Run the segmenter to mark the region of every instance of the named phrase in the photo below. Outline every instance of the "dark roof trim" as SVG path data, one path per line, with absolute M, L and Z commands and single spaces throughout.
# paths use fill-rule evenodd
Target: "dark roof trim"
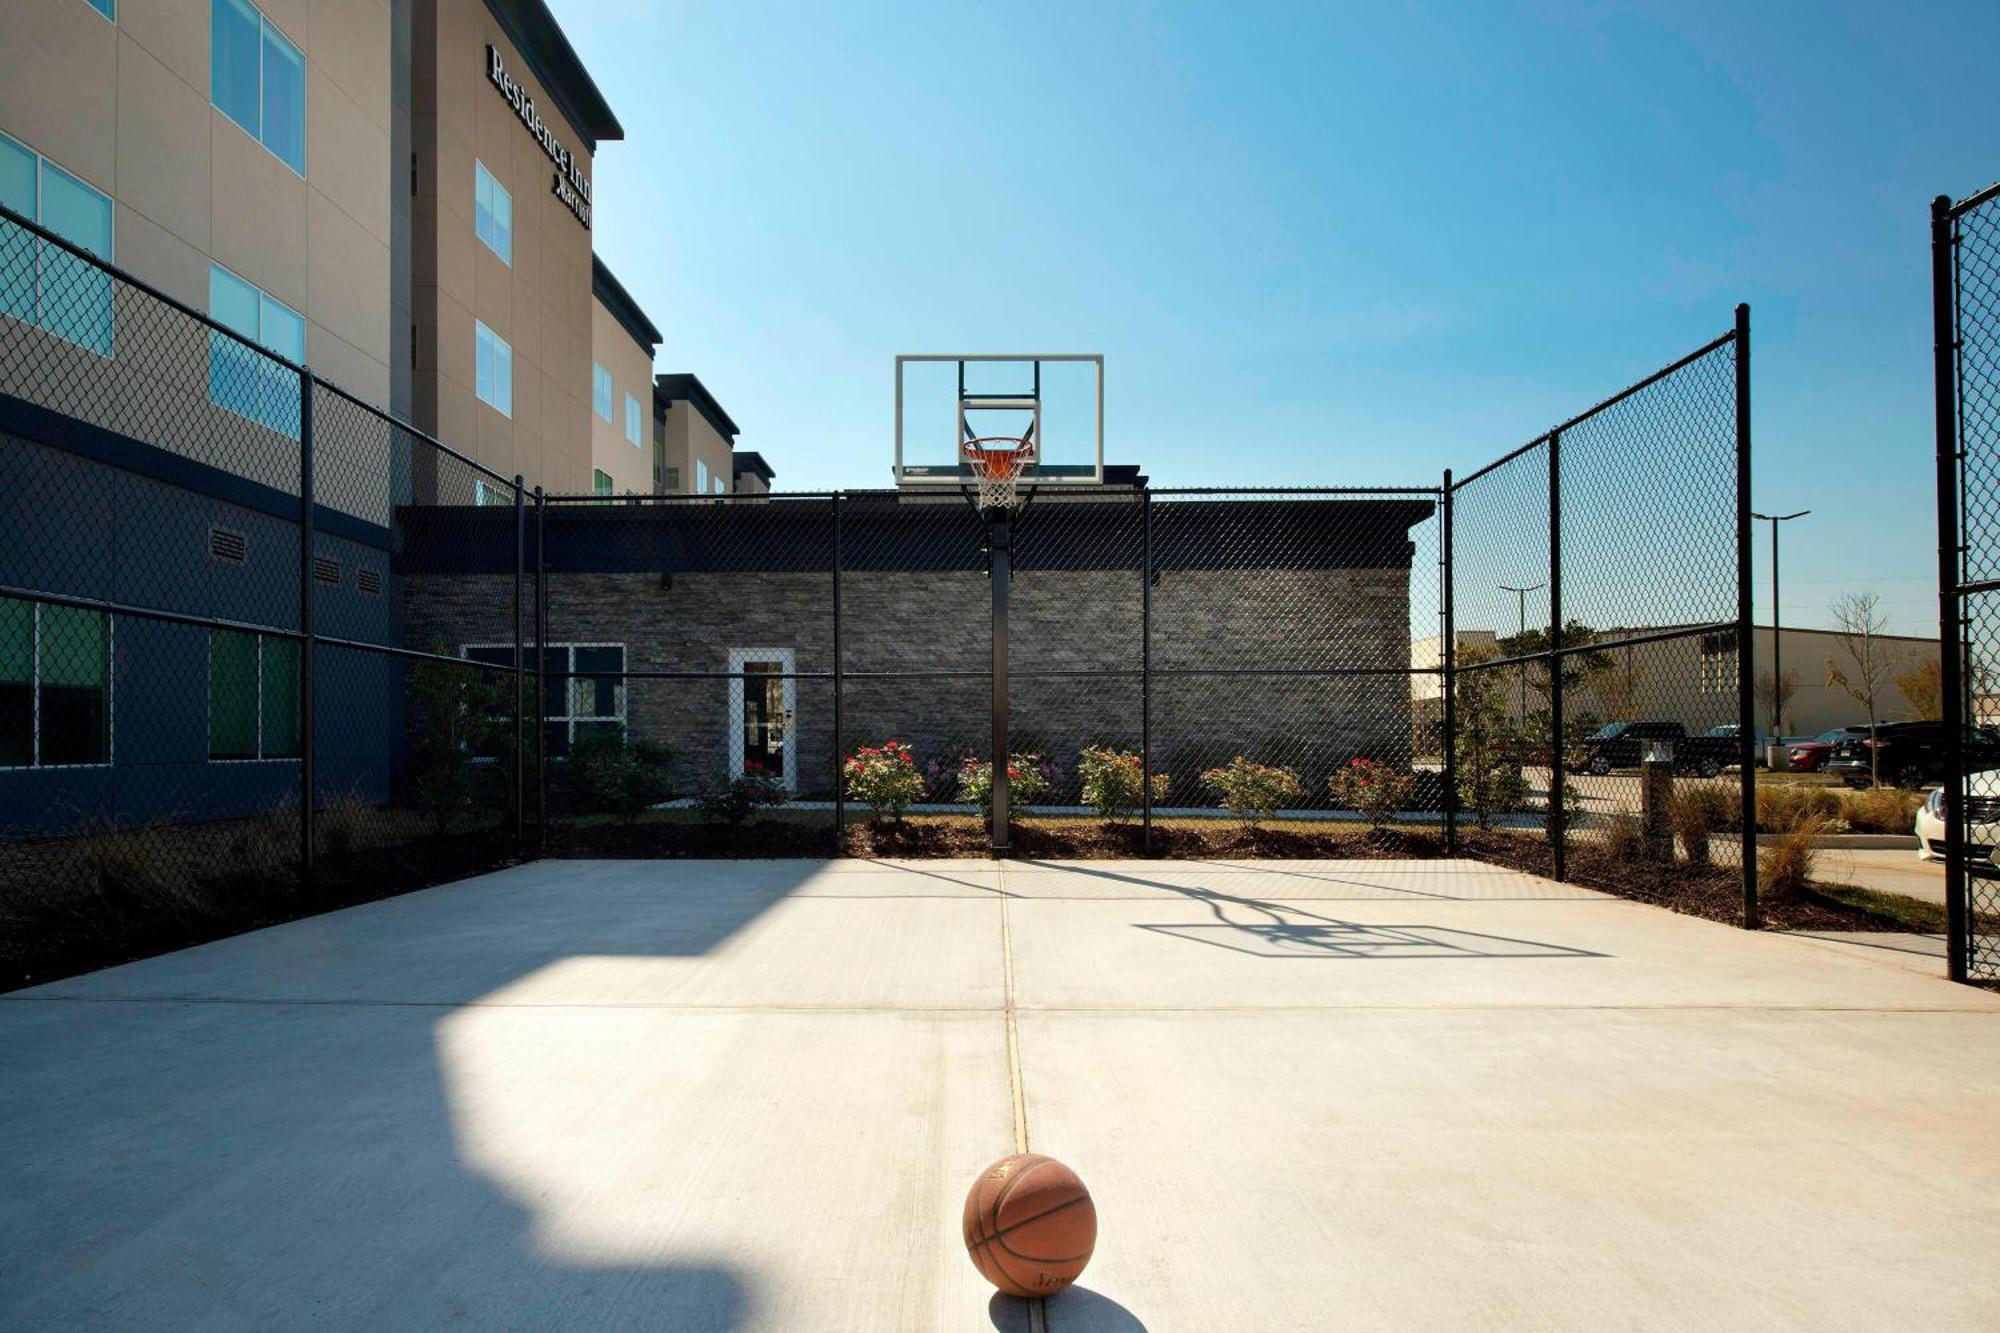
M 738 450 L 732 452 L 732 469 L 735 474 L 752 473 L 760 477 L 767 485 L 775 479 L 775 472 L 758 452 Z
M 600 257 L 593 253 L 592 291 L 594 295 L 643 349 L 650 360 L 663 337 Z
M 624 139 L 624 130 L 543 0 L 486 0 L 487 7 L 584 144 L 586 151 L 594 154 L 598 141 Z
M 724 439 L 732 440 L 741 432 L 713 396 L 693 373 L 675 373 L 655 376 L 655 402 L 685 401 L 690 403 Z

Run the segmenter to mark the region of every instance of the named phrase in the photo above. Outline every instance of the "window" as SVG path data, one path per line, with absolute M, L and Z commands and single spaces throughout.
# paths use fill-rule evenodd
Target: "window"
M 299 699 L 300 647 L 296 640 L 245 632 L 212 630 L 209 636 L 209 757 L 213 760 L 252 760 L 300 757 Z
M 613 381 L 609 371 L 601 365 L 593 363 L 592 371 L 593 379 L 593 410 L 607 423 L 612 420 L 613 404 Z
M 215 106 L 301 176 L 305 176 L 305 64 L 301 52 L 247 0 L 211 0 L 211 100 Z
M 797 774 L 789 743 L 796 705 L 796 652 L 789 648 L 756 648 L 730 650 L 727 670 L 742 675 L 730 682 L 730 773 L 732 777 L 757 770 L 782 780 L 789 789 L 797 790 Z
M 593 469 L 593 493 L 599 495 L 609 495 L 613 493 L 613 480 L 609 474 L 599 469 Z
M 643 448 L 642 419 L 641 408 L 638 398 L 628 393 L 624 397 L 625 423 L 624 427 L 626 439 L 635 447 Z
M 515 494 L 512 487 L 500 484 L 490 484 L 480 479 L 474 479 L 474 502 L 477 507 L 498 506 L 511 507 L 515 502 Z
M 115 0 L 85 0 L 89 4 L 107 19 L 116 22 L 116 5 Z
M 110 620 L 104 613 L 0 597 L 0 767 L 48 767 L 110 763 Z
M 511 266 L 511 242 L 512 226 L 511 195 L 492 175 L 482 162 L 475 160 L 475 233 L 504 262 Z
M 0 220 L 0 312 L 38 325 L 54 334 L 107 358 L 113 354 L 113 304 L 111 275 L 63 249 L 32 236 L 11 224 Z M 113 218 L 109 198 L 10 137 L 0 133 L 0 203 L 106 262 L 113 258 Z
M 725 494 L 726 490 L 723 479 L 719 474 L 712 478 L 713 493 L 718 495 Z
M 544 718 L 547 752 L 552 755 L 567 755 L 575 741 L 595 731 L 623 733 L 625 725 L 625 647 L 621 644 L 551 644 L 545 649 L 543 667 L 545 673 Z M 512 667 L 514 648 L 510 645 L 466 645 L 460 650 L 465 659 L 493 666 Z M 581 677 L 570 673 L 593 673 Z
M 477 396 L 503 415 L 511 418 L 511 346 L 481 322 L 475 319 L 475 390 Z
M 696 459 L 696 477 L 695 494 L 707 494 L 709 490 L 709 471 L 705 460 Z
M 209 330 L 209 394 L 213 403 L 292 439 L 300 438 L 300 377 L 295 371 L 222 332 Z M 305 354 L 305 323 L 298 313 L 222 267 L 211 264 L 209 315 L 223 326 L 278 355 L 302 364 Z

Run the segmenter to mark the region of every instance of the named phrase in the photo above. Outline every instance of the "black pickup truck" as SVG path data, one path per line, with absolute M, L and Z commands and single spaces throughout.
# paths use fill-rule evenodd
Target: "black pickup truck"
M 1739 742 L 1735 736 L 1690 736 L 1682 723 L 1666 721 L 1639 721 L 1607 724 L 1573 752 L 1567 765 L 1569 771 L 1603 776 L 1616 769 L 1636 767 L 1641 763 L 1643 741 L 1666 741 L 1672 743 L 1675 771 L 1713 778 L 1725 768 L 1736 765 L 1740 759 Z

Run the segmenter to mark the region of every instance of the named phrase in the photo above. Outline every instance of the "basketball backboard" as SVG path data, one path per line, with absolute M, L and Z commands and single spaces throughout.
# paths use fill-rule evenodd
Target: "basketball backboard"
M 1037 460 L 1022 485 L 1101 485 L 1103 478 L 1103 357 L 1099 354 L 953 354 L 899 354 L 895 366 L 896 397 L 894 477 L 898 487 L 962 487 L 976 480 L 961 459 L 960 444 L 969 438 L 1001 436 L 1032 438 Z

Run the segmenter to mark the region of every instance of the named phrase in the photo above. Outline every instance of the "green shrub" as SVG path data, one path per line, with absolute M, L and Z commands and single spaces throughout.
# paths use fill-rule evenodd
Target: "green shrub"
M 923 796 L 925 788 L 924 778 L 918 770 L 910 746 L 890 739 L 879 746 L 862 746 L 843 763 L 843 772 L 849 798 L 868 805 L 876 823 L 900 821 L 908 807 Z
M 474 803 L 474 758 L 494 739 L 499 729 L 497 714 L 502 698 L 502 688 L 482 670 L 426 659 L 409 670 L 408 692 L 412 718 L 411 765 L 417 802 L 431 814 L 437 835 L 447 832 L 453 819 Z M 443 644 L 434 644 L 431 652 L 443 655 Z
M 697 807 L 705 817 L 735 827 L 748 822 L 758 809 L 779 807 L 787 803 L 790 795 L 781 780 L 763 772 L 747 772 L 733 779 L 718 777 L 697 797 Z
M 1217 795 L 1223 807 L 1235 814 L 1246 826 L 1255 827 L 1261 820 L 1271 818 L 1283 802 L 1301 797 L 1303 789 L 1295 772 L 1291 768 L 1258 764 L 1239 754 L 1226 765 L 1208 770 L 1200 776 L 1203 786 Z
M 1328 790 L 1334 801 L 1362 813 L 1372 827 L 1379 827 L 1407 805 L 1412 783 L 1410 777 L 1364 757 L 1356 757 L 1328 779 Z
M 646 740 L 629 740 L 619 729 L 597 729 L 578 737 L 566 762 L 564 780 L 567 801 L 574 813 L 614 813 L 627 820 L 672 796 L 671 753 L 666 747 Z
M 1022 752 L 1010 754 L 1007 767 L 1011 807 L 1025 808 L 1046 791 L 1047 783 L 1040 754 Z M 961 798 L 976 802 L 989 819 L 992 812 L 992 767 L 990 763 L 969 757 L 960 769 L 958 786 Z
M 1087 746 L 1079 753 L 1082 801 L 1107 822 L 1118 822 L 1143 803 L 1148 780 L 1155 804 L 1165 800 L 1169 782 L 1165 773 L 1153 774 L 1149 780 L 1144 778 L 1142 760 L 1139 754 L 1118 749 Z

